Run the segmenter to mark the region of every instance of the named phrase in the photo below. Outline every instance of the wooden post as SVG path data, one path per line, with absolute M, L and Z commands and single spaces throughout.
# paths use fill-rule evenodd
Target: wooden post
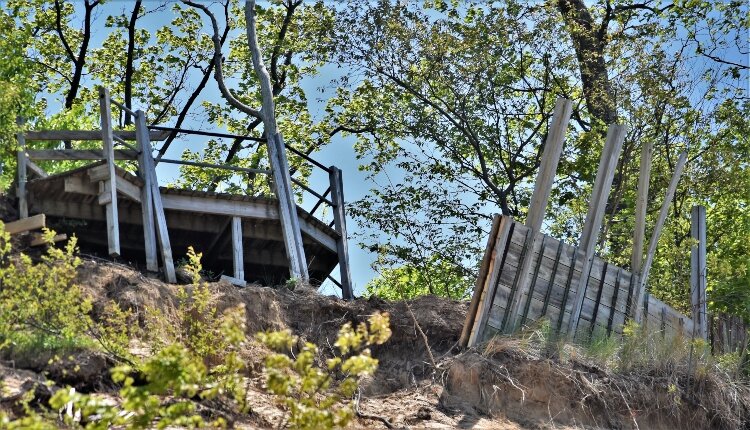
M 706 340 L 708 335 L 707 324 L 707 309 L 706 294 L 707 278 L 706 255 L 706 209 L 702 206 L 694 206 L 691 211 L 691 235 L 694 243 L 691 249 L 691 294 L 692 314 L 694 337 L 700 337 Z
M 285 246 L 290 267 L 290 276 L 306 283 L 309 279 L 299 225 L 298 216 L 289 174 L 288 163 L 286 163 L 285 147 L 279 133 L 268 137 L 267 145 L 273 173 L 274 190 L 279 202 L 280 219 Z
M 261 111 L 255 114 L 262 119 L 267 140 L 267 145 L 276 193 L 279 200 L 280 216 L 285 245 L 290 267 L 290 275 L 306 283 L 310 281 L 304 252 L 296 205 L 292 187 L 285 147 L 282 137 L 278 132 L 272 82 L 263 60 L 263 55 L 257 40 L 255 16 L 255 1 L 248 0 L 245 5 L 246 26 L 248 47 L 250 51 L 253 68 L 258 78 L 262 101 Z
M 108 176 L 105 182 L 105 195 L 103 200 L 107 202 L 105 205 L 109 254 L 112 256 L 120 256 L 119 224 L 117 202 L 115 161 L 114 154 L 114 143 L 112 133 L 111 112 L 109 91 L 103 87 L 99 87 L 100 115 L 102 139 L 103 143 L 103 151 L 106 161 Z
M 484 334 L 483 330 L 486 326 L 488 321 L 498 282 L 498 278 L 501 273 L 505 251 L 512 234 L 511 228 L 514 222 L 511 217 L 503 216 L 500 221 L 495 238 L 489 238 L 494 241 L 491 256 L 488 260 L 489 265 L 486 269 L 487 276 L 481 289 L 481 294 L 477 303 L 477 310 L 468 338 L 467 347 L 473 347 L 480 343 Z
M 138 157 L 138 164 L 141 178 L 145 184 L 140 188 L 140 192 L 142 215 L 142 222 L 144 234 L 144 246 L 146 257 L 146 266 L 148 271 L 154 272 L 158 271 L 157 242 L 154 222 L 153 191 L 151 183 L 151 175 L 148 173 L 151 169 L 146 158 L 151 155 L 151 151 L 150 140 L 147 129 L 142 126 L 143 122 L 138 120 L 139 115 L 138 112 L 135 119 L 136 123 L 136 134 L 137 148 L 139 152 Z
M 244 281 L 245 277 L 244 272 L 243 243 L 242 228 L 242 221 L 240 217 L 232 217 L 231 225 L 232 247 L 234 278 Z
M 644 295 L 653 258 L 663 225 L 666 219 L 676 188 L 685 166 L 687 159 L 687 152 L 682 152 L 678 160 L 672 177 L 655 226 L 649 244 L 648 252 L 640 274 L 639 283 L 634 303 L 636 304 L 634 317 L 636 322 L 640 324 L 642 317 L 642 298 Z
M 283 178 L 288 197 L 285 203 L 289 205 L 290 221 L 292 229 L 292 234 L 296 248 L 296 252 L 301 270 L 301 280 L 306 283 L 309 282 L 309 277 L 306 257 L 303 245 L 296 202 L 295 201 L 295 194 L 292 187 L 290 170 L 286 153 L 285 143 L 281 134 L 277 132 L 275 140 L 278 149 L 277 153 L 279 160 L 278 166 L 285 174 Z
M 532 243 L 531 250 L 520 263 L 519 270 L 520 276 L 515 293 L 509 300 L 508 310 L 509 314 L 508 325 L 505 330 L 510 333 L 515 330 L 521 322 L 519 318 L 520 305 L 523 298 L 528 292 L 531 279 L 529 273 L 533 256 L 533 250 L 538 248 L 538 242 L 544 237 L 539 234 L 546 211 L 551 190 L 564 142 L 565 134 L 572 111 L 572 101 L 559 97 L 556 102 L 550 127 L 543 151 L 542 158 L 536 180 L 535 186 L 525 224 L 530 228 L 531 239 Z
M 631 258 L 631 273 L 635 274 L 640 272 L 642 265 L 644 246 L 645 229 L 648 195 L 652 162 L 653 148 L 653 144 L 650 140 L 643 145 L 641 156 L 637 190 L 637 194 L 635 214 L 635 226 L 632 255 Z
M 474 326 L 476 316 L 479 309 L 479 304 L 484 291 L 485 286 L 484 282 L 490 270 L 494 256 L 494 248 L 495 238 L 499 230 L 502 217 L 499 215 L 494 215 L 490 233 L 487 241 L 483 258 L 479 270 L 468 311 L 467 312 L 459 341 L 460 347 L 467 347 L 470 335 Z
M 26 188 L 27 176 L 27 162 L 25 138 L 23 131 L 19 131 L 16 136 L 18 144 L 17 157 L 17 173 L 18 177 L 17 192 L 19 208 L 19 217 L 22 219 L 28 217 L 28 205 Z M 19 119 L 19 126 L 23 125 L 23 121 Z
M 164 265 L 164 271 L 166 280 L 171 283 L 176 283 L 176 278 L 171 247 L 164 210 L 155 170 L 155 166 L 151 150 L 150 140 L 145 119 L 145 113 L 139 109 L 136 113 L 136 128 L 142 137 L 142 147 L 141 154 L 143 157 L 143 175 L 149 177 L 146 183 L 151 189 L 156 230 Z
M 340 237 L 336 240 L 339 263 L 341 290 L 342 288 L 342 297 L 347 300 L 351 300 L 354 298 L 348 250 L 348 242 L 345 211 L 342 174 L 340 169 L 334 166 L 330 166 L 329 171 L 329 175 L 331 194 L 331 199 L 334 206 L 333 213 L 335 230 L 339 233 Z
M 607 137 L 600 161 L 588 210 L 579 246 L 584 251 L 584 257 L 581 275 L 573 301 L 570 319 L 568 325 L 567 335 L 570 339 L 575 336 L 589 278 L 595 254 L 595 248 L 600 230 L 618 159 L 627 130 L 625 126 L 613 124 L 608 127 Z

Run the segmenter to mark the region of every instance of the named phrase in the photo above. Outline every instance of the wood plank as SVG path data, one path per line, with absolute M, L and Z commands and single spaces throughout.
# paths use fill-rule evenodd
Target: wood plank
M 643 144 L 640 162 L 640 169 L 638 178 L 635 217 L 635 225 L 633 247 L 631 259 L 631 271 L 635 273 L 640 273 L 642 267 L 646 219 L 648 200 L 648 195 L 653 153 L 653 141 L 649 140 Z
M 513 280 L 510 285 L 511 289 L 510 290 L 509 303 L 503 321 L 502 330 L 506 333 L 512 333 L 516 328 L 513 321 L 511 321 L 511 314 L 514 310 L 512 305 L 516 302 L 520 303 L 522 298 L 519 289 L 519 279 L 524 273 L 528 273 L 528 269 L 531 259 L 531 257 L 527 254 L 533 254 L 533 247 L 536 241 L 532 240 L 533 230 L 526 228 L 526 238 L 524 241 L 524 245 L 519 256 L 519 265 Z
M 27 158 L 25 161 L 28 172 L 29 171 L 39 178 L 45 178 L 49 176 L 47 172 L 35 163 Z
M 524 325 L 529 317 L 529 313 L 532 300 L 539 281 L 540 267 L 544 259 L 543 250 L 545 246 L 545 235 L 540 235 L 541 237 L 540 247 L 537 254 L 532 253 L 530 260 L 534 268 L 533 272 L 529 278 L 530 285 L 528 286 L 528 290 L 522 292 L 521 297 L 525 302 L 523 313 L 521 314 L 519 327 Z
M 571 288 L 576 288 L 572 285 L 578 285 L 577 281 L 574 284 L 574 276 L 575 272 L 574 268 L 578 260 L 584 261 L 579 257 L 579 253 L 576 246 L 572 255 L 571 268 L 568 272 L 568 275 L 563 292 L 563 297 L 561 301 L 560 310 L 557 323 L 557 328 L 558 332 L 562 330 L 564 319 L 566 306 L 569 306 L 568 299 L 571 292 Z
M 550 123 L 549 130 L 543 148 L 539 170 L 536 177 L 535 186 L 530 203 L 525 225 L 531 229 L 535 234 L 540 231 L 545 215 L 553 182 L 555 177 L 563 146 L 567 127 L 572 111 L 572 101 L 562 98 L 557 98 Z
M 478 309 L 472 329 L 469 335 L 468 346 L 473 347 L 477 345 L 483 339 L 484 333 L 492 306 L 492 302 L 495 296 L 497 287 L 497 282 L 505 259 L 509 238 L 513 233 L 512 229 L 516 225 L 511 217 L 502 216 L 500 222 L 495 238 L 490 259 L 492 263 L 484 284 L 478 305 Z
M 342 292 L 342 298 L 345 300 L 353 300 L 354 298 L 348 248 L 348 235 L 346 223 L 345 208 L 345 203 L 343 191 L 343 183 L 341 170 L 335 166 L 330 166 L 329 171 L 329 178 L 331 194 L 331 199 L 334 206 L 333 211 L 335 230 L 339 233 L 339 237 L 336 242 L 340 273 L 340 281 Z
M 152 156 L 151 145 L 148 135 L 144 111 L 137 110 L 135 119 L 136 127 L 140 141 L 143 166 L 142 174 L 149 179 L 145 182 L 151 187 L 151 194 L 153 205 L 153 212 L 155 220 L 155 227 L 164 265 L 164 272 L 167 282 L 172 283 L 176 283 L 176 276 L 171 247 L 162 198 L 156 174 L 154 161 Z
M 27 150 L 28 157 L 33 160 L 104 160 L 108 157 L 103 151 L 94 149 L 88 150 L 62 149 L 44 149 L 40 150 Z M 137 152 L 130 150 L 114 150 L 114 160 L 133 160 L 137 159 Z
M 68 193 L 72 193 L 88 195 L 99 195 L 100 193 L 98 185 L 85 180 L 79 176 L 69 176 L 64 178 L 64 183 L 63 188 L 64 192 Z
M 603 270 L 604 274 L 602 274 L 600 282 L 597 289 L 595 302 L 591 319 L 592 323 L 596 323 L 599 312 L 602 296 L 603 291 L 606 289 L 606 285 L 604 281 L 606 278 L 606 272 L 609 267 L 608 262 L 605 262 L 602 270 Z
M 243 288 L 247 286 L 247 282 L 242 279 L 237 279 L 237 278 L 224 275 L 220 275 L 220 280 L 222 280 L 239 287 L 243 287 Z
M 98 182 L 99 193 L 98 198 L 98 204 L 104 206 L 112 202 L 113 198 L 112 197 L 112 193 L 111 182 L 108 180 L 104 181 Z
M 543 247 L 544 237 L 539 234 L 545 215 L 552 187 L 563 146 L 565 134 L 572 111 L 572 101 L 562 98 L 557 98 L 547 137 L 543 150 L 540 166 L 536 179 L 535 186 L 530 203 L 525 225 L 530 229 L 531 250 L 536 249 L 538 244 Z M 520 314 L 522 300 L 524 296 L 528 296 L 528 292 L 531 287 L 532 281 L 529 271 L 532 266 L 532 258 L 525 258 L 521 264 L 517 288 L 508 307 L 508 331 L 512 331 L 525 322 L 528 305 L 524 307 L 523 314 Z
M 27 166 L 26 164 L 27 160 L 25 138 L 24 133 L 17 133 L 16 137 L 18 142 L 17 159 L 17 177 L 18 181 L 17 186 L 17 196 L 19 200 L 19 218 L 28 218 L 28 198 L 26 189 L 27 177 Z
M 680 178 L 684 169 L 687 159 L 687 152 L 682 152 L 679 157 L 672 177 L 665 196 L 654 230 L 650 239 L 649 246 L 639 280 L 640 282 L 635 296 L 636 300 L 636 304 L 640 303 L 646 288 L 649 274 L 654 255 L 664 223 L 668 214 L 669 209 Z M 635 321 L 640 323 L 642 311 L 642 306 L 636 306 Z
M 608 127 L 607 137 L 595 181 L 593 193 L 589 203 L 589 207 L 579 245 L 584 252 L 584 264 L 581 278 L 573 300 L 573 309 L 566 334 L 570 337 L 575 336 L 586 289 L 590 275 L 596 247 L 605 209 L 622 146 L 627 130 L 626 126 L 613 124 Z
M 30 242 L 29 246 L 34 247 L 36 246 L 47 245 L 48 243 L 44 238 L 42 234 L 31 233 L 35 235 Z M 57 234 L 52 238 L 53 244 L 67 239 L 67 234 Z
M 64 192 L 88 195 L 100 195 L 99 204 L 103 205 L 109 202 L 109 196 L 101 193 L 108 193 L 107 187 L 100 188 L 98 184 L 103 184 L 103 181 L 95 184 L 85 180 L 79 176 L 69 176 L 64 178 Z M 134 201 L 141 202 L 141 189 L 124 178 L 117 176 L 116 179 L 117 188 L 116 189 L 118 193 Z
M 232 217 L 231 224 L 232 250 L 234 275 L 234 278 L 241 280 L 245 280 L 244 269 L 243 244 L 242 221 L 240 217 Z
M 501 219 L 501 215 L 494 215 L 492 224 L 485 248 L 477 279 L 475 283 L 474 292 L 473 292 L 459 341 L 461 347 L 467 347 L 472 326 L 473 327 L 481 296 L 483 292 L 484 284 L 490 268 L 492 259 L 492 252 L 494 243 L 494 239 L 498 231 Z
M 291 185 L 291 177 L 288 172 L 290 171 L 283 139 L 280 133 L 273 133 L 268 137 L 267 146 L 269 153 L 269 158 L 273 172 L 276 196 L 279 202 L 280 214 L 280 220 L 284 234 L 285 245 L 290 262 L 290 276 L 306 282 L 309 280 L 306 258 L 301 237 L 301 229 L 296 204 L 294 203 L 295 195 Z
M 22 219 L 16 221 L 10 222 L 5 224 L 5 232 L 12 234 L 16 234 L 32 230 L 40 229 L 45 227 L 46 217 L 45 219 L 45 214 L 40 214 Z
M 115 180 L 117 192 L 130 199 L 136 202 L 141 202 L 141 192 L 140 187 L 123 178 L 117 175 Z
M 103 200 L 100 195 L 100 205 L 105 199 L 105 208 L 107 228 L 108 244 L 108 251 L 111 256 L 120 256 L 119 224 L 117 208 L 115 159 L 114 148 L 114 143 L 112 135 L 111 113 L 109 91 L 103 87 L 99 87 L 100 116 L 101 130 L 101 139 L 103 143 L 103 154 L 105 158 L 108 174 L 105 182 L 104 191 L 105 196 Z
M 37 131 L 26 131 L 26 140 L 32 141 L 100 141 L 102 137 L 102 130 L 39 130 Z M 151 141 L 160 141 L 165 140 L 169 135 L 169 131 L 149 131 L 149 137 Z M 114 133 L 124 140 L 136 140 L 136 131 L 116 130 Z
M 228 200 L 170 194 L 163 194 L 162 199 L 164 208 L 168 210 L 176 210 L 221 215 L 260 219 L 279 220 L 279 212 L 278 208 L 263 202 L 228 201 Z M 336 240 L 330 234 L 311 222 L 300 217 L 300 229 L 307 235 L 333 252 L 337 252 Z
M 106 164 L 102 164 L 91 168 L 86 170 L 86 173 L 89 178 L 90 182 L 97 182 L 107 180 L 109 176 L 109 169 Z
M 623 322 L 625 313 L 624 308 L 621 311 L 618 307 L 618 296 L 621 296 L 620 293 L 621 276 L 624 269 L 618 268 L 618 278 L 617 285 L 614 289 L 613 297 L 610 303 L 610 308 L 612 311 L 607 321 L 607 335 L 610 335 L 615 321 L 615 314 L 619 313 L 623 315 Z

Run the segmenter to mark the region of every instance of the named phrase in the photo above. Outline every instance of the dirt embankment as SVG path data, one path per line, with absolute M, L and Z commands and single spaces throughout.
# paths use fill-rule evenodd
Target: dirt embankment
M 325 353 L 335 341 L 339 327 L 346 322 L 358 323 L 377 311 L 390 313 L 393 336 L 387 343 L 373 350 L 373 355 L 381 361 L 377 374 L 365 383 L 359 411 L 367 418 L 359 418 L 352 426 L 362 428 L 384 428 L 387 424 L 397 428 L 573 428 L 660 429 L 747 428 L 750 395 L 746 386 L 734 386 L 728 393 L 725 386 L 710 377 L 691 381 L 692 391 L 685 391 L 689 380 L 659 375 L 614 374 L 582 361 L 568 360 L 564 362 L 528 351 L 522 343 L 510 340 L 497 342 L 484 351 L 458 351 L 457 343 L 468 304 L 427 296 L 406 303 L 362 299 L 346 302 L 307 290 L 293 291 L 260 287 L 237 288 L 225 283 L 211 283 L 211 288 L 220 310 L 243 303 L 247 311 L 246 329 L 250 334 L 265 330 L 290 329 L 301 338 L 318 344 Z M 87 259 L 81 267 L 79 282 L 94 299 L 96 313 L 102 313 L 107 302 L 112 300 L 140 317 L 140 325 L 146 307 L 169 309 L 176 305 L 177 287 L 146 276 L 125 266 Z M 82 354 L 48 365 L 48 357 L 27 358 L 25 362 L 8 363 L 4 369 L 6 386 L 21 387 L 30 374 L 8 368 L 12 365 L 45 373 L 59 384 L 72 384 L 85 391 L 116 392 L 108 377 L 109 361 L 100 355 Z M 272 427 L 283 413 L 261 389 L 262 379 L 256 376 L 252 398 L 253 418 L 236 422 L 239 427 Z M 247 356 L 253 370 L 259 370 L 262 350 L 248 350 Z M 87 370 L 74 375 L 69 370 L 83 361 Z M 434 367 L 419 328 L 423 331 L 436 364 Z

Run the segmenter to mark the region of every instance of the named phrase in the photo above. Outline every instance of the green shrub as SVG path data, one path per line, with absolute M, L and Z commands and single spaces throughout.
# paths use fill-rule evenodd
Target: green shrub
M 358 387 L 358 383 L 362 377 L 373 374 L 377 368 L 378 361 L 370 356 L 370 346 L 383 344 L 391 336 L 388 314 L 374 314 L 369 319 L 369 325 L 361 322 L 355 330 L 349 322 L 341 328 L 335 345 L 340 355 L 327 359 L 324 365 L 316 363 L 319 347 L 307 341 L 294 356 L 291 352 L 298 339 L 287 330 L 257 334 L 256 338 L 263 344 L 278 352 L 268 356 L 265 361 L 266 386 L 268 391 L 276 395 L 288 412 L 284 425 L 297 429 L 328 429 L 344 427 L 354 416 L 354 405 L 351 399 Z M 341 375 L 342 379 L 336 381 L 335 375 Z
M 34 262 L 31 257 L 23 253 L 13 254 L 9 235 L 4 229 L 4 225 L 0 224 L 0 348 L 12 348 L 16 353 L 21 353 L 28 348 L 43 348 L 49 350 L 65 347 L 76 347 L 80 345 L 90 345 L 90 340 L 84 335 L 92 324 L 89 314 L 92 306 L 79 287 L 73 283 L 80 260 L 76 254 L 76 237 L 71 237 L 64 249 L 49 246 L 38 262 Z M 55 232 L 45 229 L 44 236 L 51 246 Z
M 73 282 L 79 261 L 75 254 L 75 238 L 63 250 L 51 247 L 38 264 L 25 255 L 12 257 L 8 234 L 0 233 L 0 258 L 7 263 L 0 268 L 0 339 L 7 345 L 18 346 L 27 341 L 29 348 L 63 348 L 72 345 L 99 346 L 124 358 L 124 363 L 111 369 L 113 381 L 120 385 L 118 402 L 97 395 L 81 393 L 69 387 L 58 390 L 49 401 L 50 410 L 35 411 L 27 406 L 24 415 L 14 421 L 0 411 L 0 428 L 44 430 L 63 424 L 68 428 L 103 429 L 113 428 L 132 429 L 179 427 L 224 427 L 228 425 L 226 409 L 234 413 L 248 413 L 247 397 L 249 382 L 240 352 L 246 343 L 244 306 L 238 306 L 219 313 L 207 284 L 199 282 L 200 256 L 190 248 L 187 267 L 196 285 L 179 290 L 177 308 L 170 314 L 152 309 L 145 332 L 151 335 L 153 355 L 140 361 L 128 354 L 127 346 L 134 331 L 128 328 L 129 315 L 113 303 L 107 305 L 101 321 L 95 323 L 89 315 L 91 303 Z M 287 411 L 284 426 L 306 429 L 331 429 L 345 426 L 354 416 L 353 396 L 362 377 L 373 374 L 379 362 L 370 355 L 370 346 L 383 344 L 391 335 L 388 314 L 375 314 L 355 328 L 349 323 L 342 327 L 335 345 L 339 354 L 322 362 L 316 345 L 307 342 L 292 356 L 297 340 L 289 331 L 260 333 L 255 338 L 274 351 L 265 358 L 266 389 L 278 398 Z M 220 399 L 223 410 L 210 409 L 210 420 L 202 401 Z

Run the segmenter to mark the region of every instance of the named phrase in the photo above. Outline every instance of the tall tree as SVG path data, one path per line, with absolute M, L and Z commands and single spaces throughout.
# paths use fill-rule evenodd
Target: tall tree
M 458 270 L 472 270 L 477 254 L 456 252 L 476 246 L 488 223 L 487 214 L 496 210 L 519 217 L 525 213 L 553 99 L 558 94 L 575 100 L 572 123 L 553 195 L 548 227 L 554 234 L 575 242 L 581 228 L 600 150 L 605 123 L 619 121 L 630 127 L 608 208 L 609 218 L 599 251 L 616 263 L 628 267 L 635 195 L 640 146 L 649 139 L 655 148 L 649 221 L 653 219 L 678 153 L 687 148 L 690 154 L 690 168 L 677 193 L 652 277 L 655 293 L 686 302 L 688 231 L 684 221 L 692 203 L 712 201 L 712 190 L 730 190 L 716 178 L 703 172 L 721 172 L 725 168 L 708 160 L 742 152 L 742 144 L 722 131 L 727 120 L 738 121 L 747 113 L 747 96 L 739 82 L 748 75 L 744 65 L 727 60 L 715 61 L 706 56 L 706 41 L 699 31 L 726 20 L 710 40 L 719 46 L 713 53 L 732 48 L 734 34 L 747 22 L 746 14 L 707 2 L 668 4 L 661 2 L 551 0 L 543 3 L 510 0 L 493 4 L 433 1 L 420 5 L 384 1 L 349 6 L 340 21 L 336 62 L 353 70 L 336 99 L 332 101 L 331 121 L 357 131 L 357 148 L 374 183 L 372 194 L 359 202 L 355 212 L 363 227 L 375 225 L 388 235 L 385 240 L 376 233 L 362 237 L 363 245 L 386 256 L 378 264 L 416 266 L 425 254 L 453 262 Z M 727 167 L 735 177 L 744 178 L 744 166 Z M 737 42 L 736 52 L 747 52 L 747 43 Z

